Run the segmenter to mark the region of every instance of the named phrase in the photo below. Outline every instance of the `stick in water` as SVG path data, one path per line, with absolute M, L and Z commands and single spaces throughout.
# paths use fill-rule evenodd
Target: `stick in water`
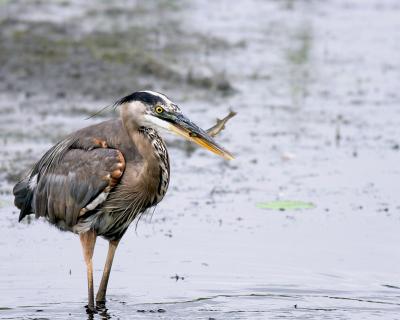
M 229 119 L 230 119 L 236 115 L 237 113 L 233 111 L 230 111 L 228 115 L 222 119 L 217 119 L 217 123 L 215 125 L 205 131 L 212 137 L 213 137 L 220 133 L 225 127 L 225 125 Z

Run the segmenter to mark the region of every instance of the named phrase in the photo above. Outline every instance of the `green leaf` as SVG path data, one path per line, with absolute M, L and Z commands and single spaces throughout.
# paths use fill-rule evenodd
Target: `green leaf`
M 310 202 L 297 201 L 289 200 L 279 200 L 277 201 L 265 202 L 257 204 L 257 207 L 263 209 L 278 210 L 282 211 L 287 210 L 308 209 L 316 208 L 314 204 Z

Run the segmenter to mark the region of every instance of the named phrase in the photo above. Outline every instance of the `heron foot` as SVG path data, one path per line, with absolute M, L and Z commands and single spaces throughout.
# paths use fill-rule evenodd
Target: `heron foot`
M 93 314 L 97 314 L 97 308 L 93 306 L 85 305 L 86 313 L 90 315 Z
M 100 300 L 102 301 L 96 299 L 96 309 L 101 310 L 103 310 L 106 306 L 106 302 L 105 298 L 104 300 Z

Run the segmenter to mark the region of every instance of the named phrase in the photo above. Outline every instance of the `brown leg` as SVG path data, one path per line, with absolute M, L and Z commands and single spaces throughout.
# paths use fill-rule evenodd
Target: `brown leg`
M 92 230 L 87 231 L 87 232 L 80 234 L 80 239 L 82 246 L 84 259 L 86 264 L 87 269 L 88 289 L 88 309 L 94 312 L 94 298 L 93 275 L 93 267 L 92 260 L 96 239 L 96 233 Z
M 106 261 L 101 281 L 96 297 L 96 303 L 100 304 L 104 304 L 106 299 L 105 300 L 106 294 L 107 286 L 113 261 L 114 256 L 119 242 L 119 240 L 117 241 L 110 241 L 109 243 L 109 247 Z

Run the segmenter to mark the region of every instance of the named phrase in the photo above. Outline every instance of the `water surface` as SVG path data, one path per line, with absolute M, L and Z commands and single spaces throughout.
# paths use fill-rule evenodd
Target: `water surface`
M 223 1 L 204 3 L 200 1 L 147 2 L 130 6 L 123 2 L 65 1 L 56 3 L 7 1 L 1 3 L 0 138 L 3 144 L 0 153 L 0 319 L 81 319 L 86 317 L 86 275 L 79 242 L 75 235 L 61 232 L 41 221 L 17 222 L 17 211 L 12 205 L 11 189 L 17 178 L 55 141 L 72 130 L 103 120 L 108 114 L 85 120 L 88 115 L 123 95 L 141 88 L 157 89 L 173 98 L 194 121 L 206 128 L 231 108 L 239 113 L 217 140 L 237 156 L 230 163 L 172 137 L 167 137 L 172 165 L 172 178 L 168 194 L 152 215 L 127 232 L 118 249 L 109 285 L 107 309 L 95 315 L 95 319 L 159 318 L 166 319 L 400 319 L 400 256 L 399 145 L 400 23 L 398 1 L 364 1 L 353 4 L 346 1 L 267 1 L 247 0 L 242 2 Z M 315 209 L 295 211 L 271 211 L 257 208 L 257 203 L 278 199 L 310 201 L 316 205 Z M 95 253 L 95 284 L 100 278 L 108 244 L 99 239 Z

